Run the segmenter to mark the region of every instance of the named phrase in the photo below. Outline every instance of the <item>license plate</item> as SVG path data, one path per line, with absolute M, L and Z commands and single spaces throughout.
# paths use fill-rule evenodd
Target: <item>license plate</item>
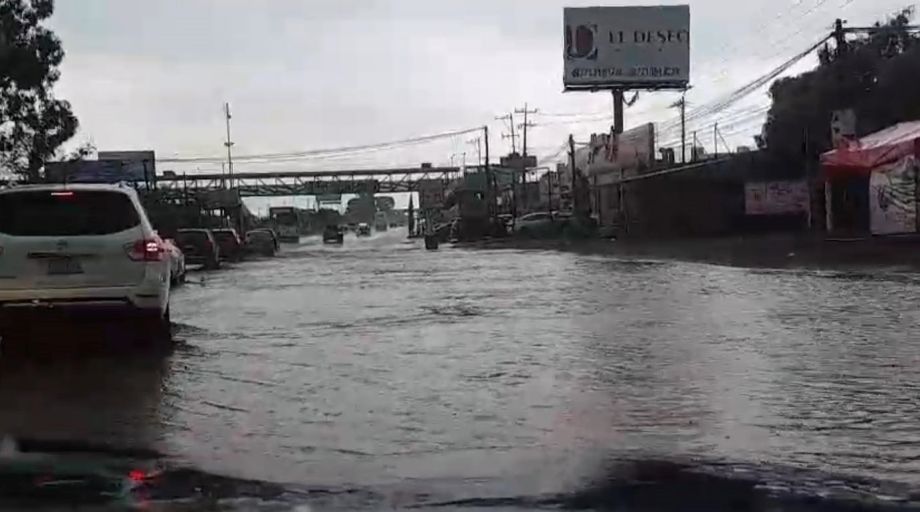
M 53 258 L 48 260 L 47 265 L 48 265 L 47 270 L 48 275 L 61 275 L 80 274 L 84 272 L 78 259 L 72 258 Z

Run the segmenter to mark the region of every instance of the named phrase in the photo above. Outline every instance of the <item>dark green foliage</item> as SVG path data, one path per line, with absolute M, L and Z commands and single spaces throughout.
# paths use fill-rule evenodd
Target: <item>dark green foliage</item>
M 60 40 L 42 24 L 53 13 L 53 0 L 0 0 L 0 166 L 8 168 L 23 178 L 31 180 L 38 179 L 44 162 L 57 154 L 60 147 L 73 136 L 79 126 L 68 102 L 55 98 L 52 89 L 60 75 L 58 68 L 64 56 Z
M 834 110 L 852 108 L 856 111 L 858 135 L 865 135 L 902 121 L 920 119 L 920 36 L 907 30 L 913 15 L 913 9 L 905 9 L 884 23 L 876 23 L 876 29 L 855 39 L 851 35 L 845 45 L 839 48 L 826 46 L 819 52 L 819 67 L 795 77 L 777 80 L 771 87 L 770 92 L 773 102 L 764 131 L 768 151 L 779 161 L 789 165 L 805 166 L 809 161 L 814 162 L 821 153 L 831 149 L 830 119 Z

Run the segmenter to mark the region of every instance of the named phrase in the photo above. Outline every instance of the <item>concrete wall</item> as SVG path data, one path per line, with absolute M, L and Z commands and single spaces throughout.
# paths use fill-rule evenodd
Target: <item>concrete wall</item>
M 705 236 L 777 230 L 793 230 L 805 228 L 806 215 L 751 218 L 744 214 L 744 182 L 802 178 L 804 169 L 787 168 L 772 161 L 760 151 L 736 155 L 728 160 L 709 162 L 694 168 L 617 185 L 593 187 L 592 194 L 598 206 L 596 213 L 602 226 L 615 225 L 617 232 L 625 232 L 632 236 Z

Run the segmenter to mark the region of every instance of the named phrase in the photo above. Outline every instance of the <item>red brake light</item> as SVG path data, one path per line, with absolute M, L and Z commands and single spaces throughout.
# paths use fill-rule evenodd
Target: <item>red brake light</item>
M 164 258 L 165 250 L 158 239 L 142 239 L 126 246 L 126 251 L 129 258 L 134 261 L 160 261 Z

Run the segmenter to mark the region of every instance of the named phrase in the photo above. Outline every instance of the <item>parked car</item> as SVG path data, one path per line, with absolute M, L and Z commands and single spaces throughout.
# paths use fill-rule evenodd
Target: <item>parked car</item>
M 571 214 L 566 212 L 534 212 L 515 219 L 513 229 L 515 234 L 524 237 L 537 237 L 554 236 L 562 233 L 567 227 L 571 219 Z
M 220 259 L 227 261 L 241 261 L 243 257 L 244 247 L 243 241 L 240 238 L 235 229 L 229 228 L 223 228 L 211 230 L 220 250 Z
M 356 232 L 357 236 L 362 237 L 371 236 L 371 228 L 369 224 L 365 223 L 358 223 Z
M 250 231 L 258 231 L 267 232 L 271 236 L 275 248 L 275 252 L 280 252 L 281 248 L 280 238 L 278 234 L 274 230 L 270 228 L 258 228 Z
M 344 230 L 340 226 L 334 225 L 327 225 L 323 232 L 323 243 L 328 244 L 342 244 L 344 241 Z
M 176 242 L 185 255 L 186 264 L 201 265 L 206 269 L 216 269 L 220 267 L 220 249 L 211 231 L 206 229 L 179 229 L 176 235 Z
M 181 249 L 179 248 L 174 239 L 168 238 L 163 240 L 170 257 L 170 274 L 172 284 L 184 283 L 186 279 L 186 269 L 185 256 Z
M 246 233 L 245 240 L 245 248 L 248 253 L 252 254 L 256 254 L 264 256 L 274 256 L 277 251 L 277 244 L 271 232 L 267 230 L 253 230 Z
M 13 186 L 0 192 L 0 310 L 0 336 L 15 333 L 18 327 L 46 315 L 76 315 L 80 317 L 126 318 L 138 323 L 138 333 L 151 341 L 168 341 L 171 333 L 170 314 L 170 262 L 166 246 L 151 225 L 135 191 L 128 187 L 98 184 L 62 185 Z

